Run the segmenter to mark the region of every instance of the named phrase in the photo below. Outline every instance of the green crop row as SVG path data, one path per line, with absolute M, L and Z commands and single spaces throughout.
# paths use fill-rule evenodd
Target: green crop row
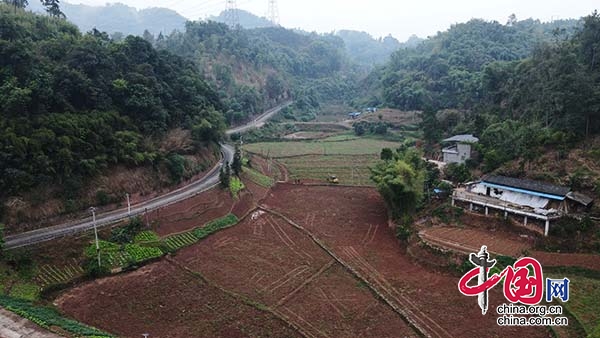
M 134 242 L 138 243 L 141 242 L 150 242 L 159 241 L 160 237 L 155 232 L 151 231 L 143 231 L 139 233 L 134 237 Z
M 69 264 L 60 268 L 52 265 L 45 265 L 40 268 L 37 276 L 37 280 L 42 286 L 46 286 L 55 284 L 59 284 L 67 282 L 75 278 L 80 276 L 84 274 L 83 268 L 76 264 Z
M 90 337 L 113 337 L 112 335 L 95 328 L 85 325 L 74 320 L 63 317 L 58 311 L 53 308 L 36 306 L 32 303 L 28 301 L 11 297 L 0 295 L 0 305 L 6 309 L 19 315 L 31 321 L 44 328 L 58 327 L 77 336 Z
M 125 244 L 125 251 L 131 260 L 132 261 L 137 263 L 162 256 L 164 252 L 159 248 L 155 247 L 151 247 L 141 246 L 138 244 Z
M 244 172 L 251 181 L 263 187 L 268 188 L 273 186 L 274 184 L 274 179 L 270 177 L 266 176 L 259 172 L 251 168 L 244 168 Z
M 170 251 L 175 251 L 183 247 L 188 246 L 197 242 L 199 239 L 190 232 L 185 232 L 187 233 L 183 233 L 170 236 L 164 239 L 165 244 Z
M 235 224 L 239 221 L 236 216 L 232 214 L 228 214 L 227 216 L 214 220 L 208 223 L 204 227 L 193 229 L 193 233 L 198 239 L 202 239 L 217 231 Z

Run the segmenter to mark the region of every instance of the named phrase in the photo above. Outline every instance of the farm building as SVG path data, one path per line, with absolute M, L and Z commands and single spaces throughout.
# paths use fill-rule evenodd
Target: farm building
M 462 135 L 456 135 L 450 138 L 445 139 L 441 142 L 451 145 L 442 149 L 444 163 L 464 163 L 466 160 L 471 158 L 471 144 L 476 143 L 480 140 L 479 139 L 470 134 L 466 134 Z
M 481 181 L 467 184 L 465 188 L 457 189 L 453 192 L 452 201 L 453 206 L 457 201 L 469 203 L 469 209 L 473 210 L 476 206 L 483 207 L 487 216 L 490 209 L 501 210 L 506 218 L 510 214 L 522 216 L 524 225 L 527 226 L 528 219 L 542 220 L 544 227 L 543 233 L 547 236 L 551 220 L 557 219 L 567 214 L 580 211 L 588 207 L 593 203 L 592 199 L 580 193 L 572 192 L 570 188 L 532 180 L 493 175 L 485 176 Z

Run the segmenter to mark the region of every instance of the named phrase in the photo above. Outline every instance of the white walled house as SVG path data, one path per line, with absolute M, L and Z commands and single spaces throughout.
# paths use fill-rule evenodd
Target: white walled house
M 470 134 L 466 134 L 462 135 L 456 135 L 450 138 L 442 140 L 442 142 L 450 145 L 442 149 L 444 163 L 456 163 L 463 164 L 466 160 L 471 158 L 471 147 L 473 143 L 477 143 L 479 139 Z
M 454 190 L 452 198 L 453 206 L 456 201 L 468 203 L 470 210 L 483 207 L 486 216 L 491 209 L 498 210 L 504 213 L 505 219 L 509 214 L 523 216 L 523 226 L 528 226 L 528 220 L 535 219 L 542 221 L 544 225 L 542 230 L 544 235 L 548 235 L 551 220 L 555 220 L 575 210 L 587 208 L 593 203 L 592 199 L 582 194 L 572 192 L 570 188 L 527 179 L 521 179 L 489 174 L 480 181 L 467 184 L 465 188 Z

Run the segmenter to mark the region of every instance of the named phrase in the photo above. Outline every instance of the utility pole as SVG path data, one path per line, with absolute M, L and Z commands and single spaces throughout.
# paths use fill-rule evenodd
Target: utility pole
M 146 207 L 144 213 L 145 215 L 146 221 L 146 225 L 149 229 L 150 225 L 148 215 L 148 210 Z
M 277 2 L 276 0 L 269 0 L 268 5 L 268 13 L 267 17 L 271 22 L 274 26 L 279 26 L 279 13 L 278 9 Z
M 90 210 L 92 214 L 95 237 L 96 250 L 97 254 L 98 265 L 99 269 L 101 265 L 100 253 L 99 242 L 98 237 L 96 220 L 95 213 L 96 209 L 95 207 L 91 207 Z
M 225 19 L 225 23 L 232 28 L 236 28 L 239 24 L 239 18 L 236 0 L 226 0 Z
M 130 197 L 129 193 L 126 193 L 127 202 L 128 208 L 128 216 L 131 217 L 131 210 Z

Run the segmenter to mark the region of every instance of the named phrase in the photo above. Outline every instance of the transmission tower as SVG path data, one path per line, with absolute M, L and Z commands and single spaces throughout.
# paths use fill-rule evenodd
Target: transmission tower
M 239 18 L 236 0 L 226 0 L 225 19 L 225 23 L 228 25 L 233 28 L 237 27 L 239 24 Z
M 278 9 L 277 2 L 276 0 L 269 0 L 268 5 L 268 14 L 267 16 L 268 18 L 274 26 L 278 26 L 279 24 L 279 13 Z

